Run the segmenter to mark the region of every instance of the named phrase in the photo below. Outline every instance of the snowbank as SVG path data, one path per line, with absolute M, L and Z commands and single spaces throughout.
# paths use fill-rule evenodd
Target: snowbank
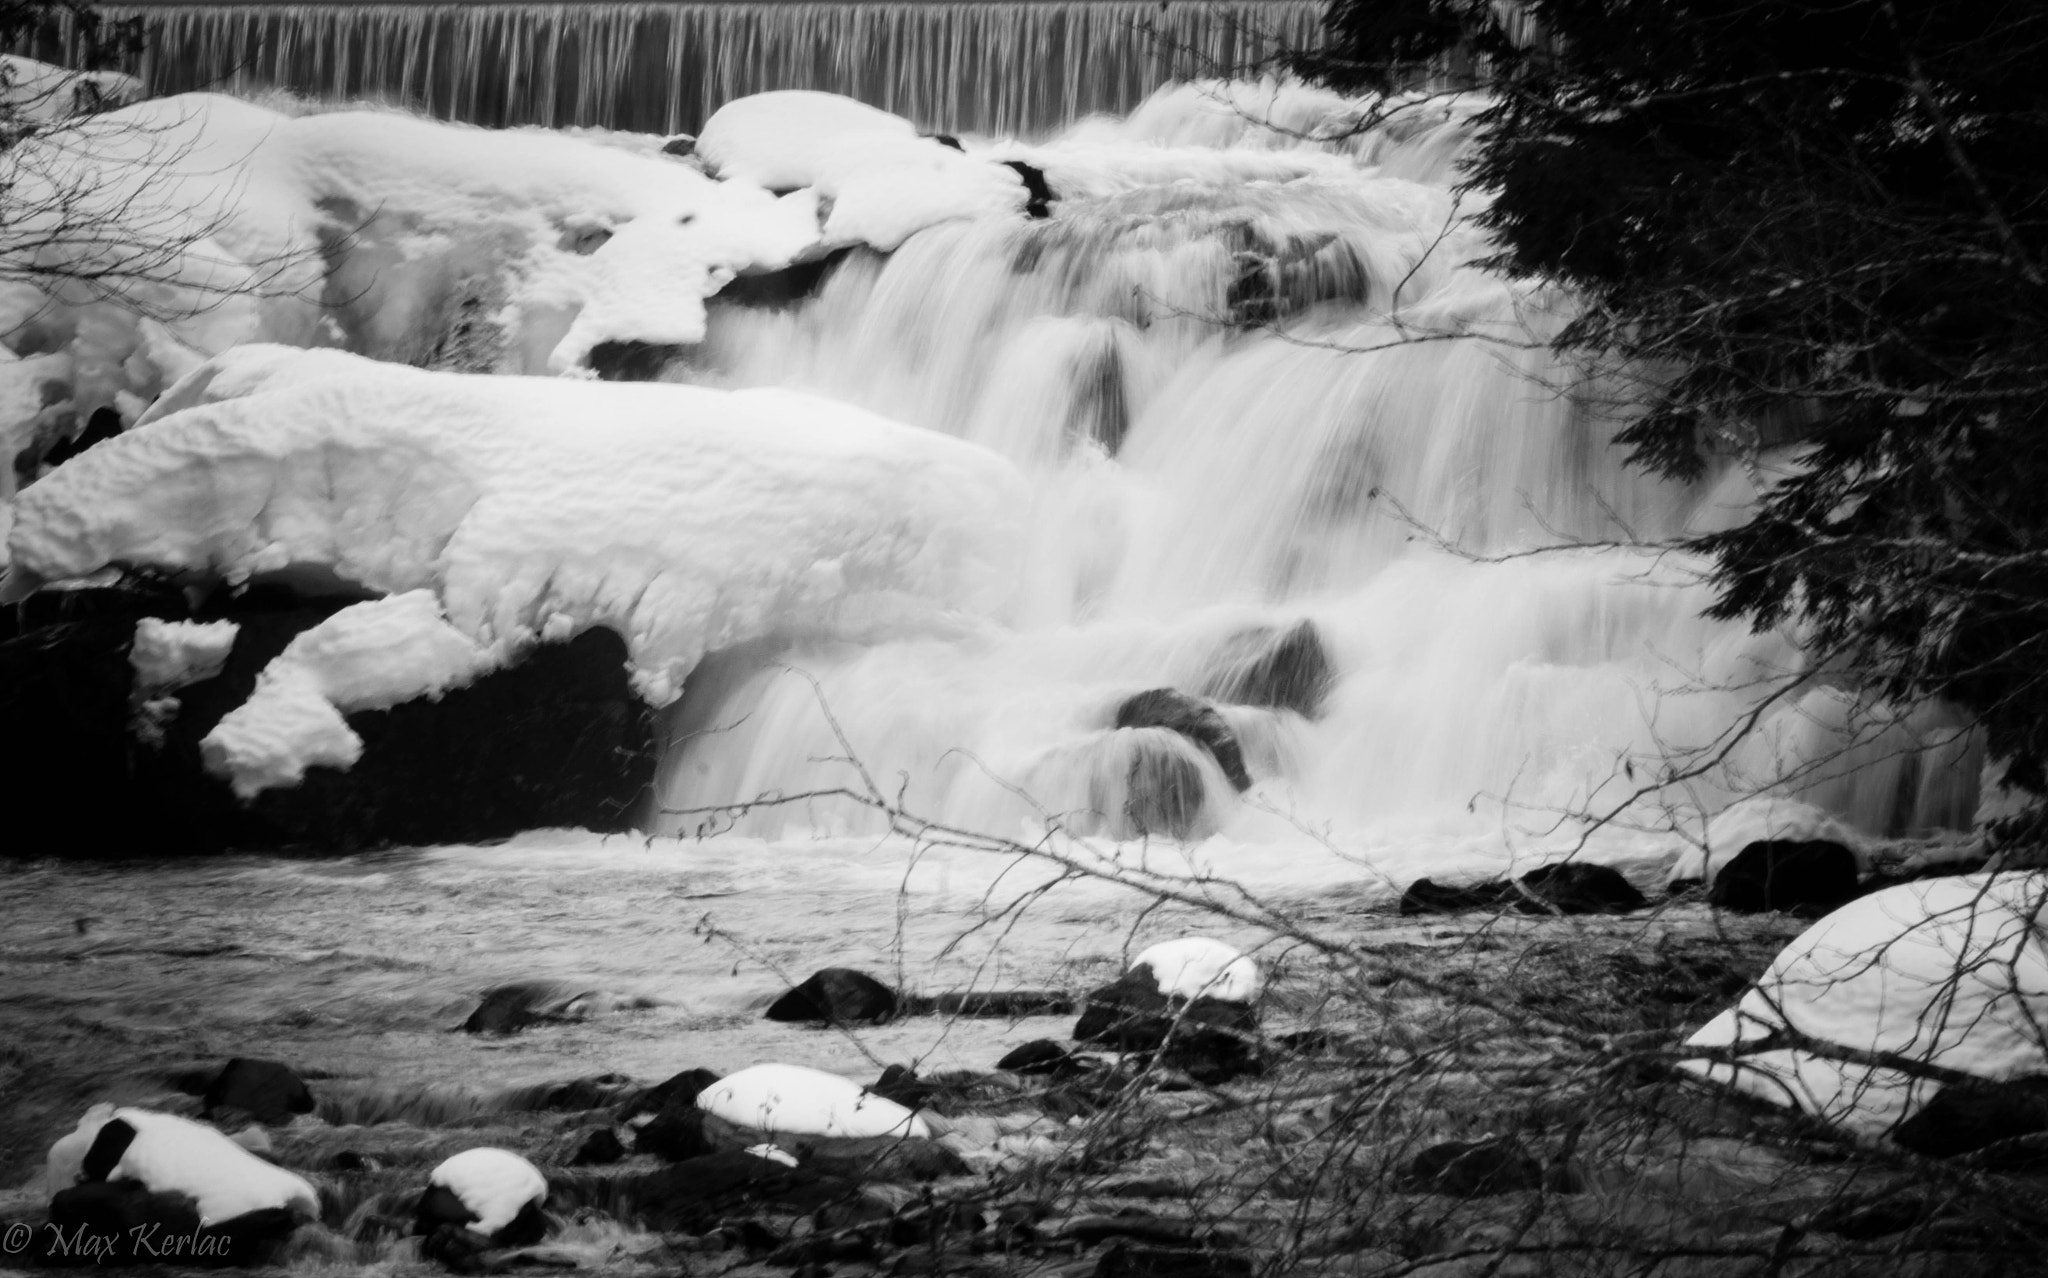
M 43 124 L 113 108 L 139 100 L 144 95 L 141 82 L 131 76 L 111 71 L 75 71 L 14 54 L 0 54 L 0 108 L 13 118 Z
M 1749 993 L 1687 1041 L 1693 1047 L 1725 1047 L 1764 1039 L 1780 1027 L 1853 1051 L 1886 1053 L 1995 1081 L 2048 1070 L 2048 954 L 2039 931 L 2042 906 L 2048 899 L 2048 874 L 2015 873 L 1949 877 L 1906 883 L 1860 899 L 1821 920 L 1787 946 Z M 1777 1104 L 1793 1106 L 1866 1136 L 1882 1135 L 1926 1101 L 1939 1084 L 1902 1071 L 1835 1059 L 1803 1048 L 1779 1048 L 1743 1056 L 1739 1063 L 1700 1060 L 1684 1063 L 1691 1073 Z
M 239 628 L 232 620 L 203 623 L 168 621 L 156 618 L 138 619 L 129 657 L 138 688 L 154 691 L 169 691 L 214 677 L 221 671 L 231 651 Z
M 810 190 L 830 204 L 822 227 L 827 247 L 863 244 L 889 252 L 919 230 L 947 220 L 1021 214 L 1028 192 L 1016 172 L 986 157 L 966 153 L 919 133 L 910 121 L 836 94 L 791 90 L 757 94 L 727 103 L 710 117 L 697 140 L 696 153 L 720 179 L 778 190 Z
M 423 695 L 437 699 L 448 689 L 464 686 L 501 664 L 501 653 L 487 650 L 447 623 L 432 591 L 416 590 L 347 607 L 297 637 L 264 669 L 249 700 L 225 716 L 200 744 L 207 771 L 230 781 L 237 795 L 247 800 L 266 789 L 296 785 L 311 765 L 349 769 L 361 756 L 363 743 L 342 717 L 346 712 L 389 708 Z
M 170 397 L 185 406 L 79 456 L 21 494 L 4 595 L 122 563 L 240 580 L 314 566 L 377 595 L 429 590 L 454 630 L 495 655 L 605 625 L 626 639 L 635 687 L 653 705 L 670 701 L 703 653 L 760 637 L 871 639 L 903 633 L 954 633 L 1003 604 L 1011 590 L 1022 482 L 1008 462 L 981 448 L 796 392 L 432 373 L 334 354 L 255 346 L 223 355 Z

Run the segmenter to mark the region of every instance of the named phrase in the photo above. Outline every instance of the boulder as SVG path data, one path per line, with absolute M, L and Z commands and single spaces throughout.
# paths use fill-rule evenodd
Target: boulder
M 661 1233 L 701 1233 L 749 1210 L 773 1207 L 809 1212 L 860 1197 L 858 1183 L 745 1151 L 726 1150 L 673 1164 L 658 1171 L 618 1177 L 605 1186 L 605 1200 L 598 1204 L 613 1214 Z
M 1943 1158 L 1972 1153 L 2002 1141 L 2048 1132 L 2048 1074 L 2032 1074 L 2008 1080 L 1944 1086 L 1926 1105 L 1893 1129 L 1892 1141 L 1927 1157 Z M 2028 1160 L 2048 1164 L 2048 1151 L 2032 1151 Z
M 1025 1043 L 1005 1054 L 996 1064 L 995 1068 L 1027 1076 L 1071 1077 L 1091 1072 L 1096 1063 L 1087 1058 L 1075 1054 L 1053 1040 L 1039 1039 Z
M 1042 169 L 1022 161 L 1010 160 L 999 162 L 1017 174 L 1027 191 L 1026 216 L 1034 221 L 1050 217 L 1050 205 L 1060 198 L 1051 188 Z
M 1545 1183 L 1541 1164 L 1513 1139 L 1504 1137 L 1471 1142 L 1446 1142 L 1423 1150 L 1402 1170 L 1402 1187 L 1413 1192 L 1441 1194 L 1461 1198 L 1477 1198 L 1539 1188 Z
M 464 1022 L 463 1031 L 473 1034 L 510 1035 L 536 1025 L 587 1020 L 601 996 L 600 992 L 547 981 L 510 983 L 484 992 L 478 1006 Z
M 1510 884 L 1498 880 L 1463 886 L 1450 886 L 1425 878 L 1414 882 L 1404 892 L 1397 907 L 1401 916 L 1458 913 L 1479 910 L 1497 910 L 1507 906 L 1516 894 Z
M 602 1166 L 618 1163 L 626 1157 L 628 1151 L 615 1130 L 609 1126 L 591 1130 L 578 1145 L 568 1161 L 573 1166 Z
M 315 1100 L 307 1084 L 289 1067 L 279 1062 L 235 1057 L 227 1063 L 204 1092 L 202 1113 L 210 1119 L 223 1110 L 236 1110 L 261 1124 L 287 1124 L 299 1115 L 313 1113 Z
M 32 1232 L 28 1240 L 45 1264 L 143 1265 L 188 1267 L 243 1266 L 270 1263 L 307 1217 L 289 1208 L 262 1208 L 218 1222 L 203 1222 L 194 1199 L 184 1192 L 151 1190 L 138 1180 L 83 1183 L 55 1194 L 50 1204 L 48 1228 Z
M 783 1136 L 904 1137 L 929 1138 L 932 1134 L 922 1117 L 840 1076 L 796 1065 L 767 1062 L 728 1075 L 698 1094 L 695 1104 L 705 1112 L 736 1127 L 768 1133 L 780 1140 Z
M 702 1067 L 681 1071 L 653 1087 L 645 1090 L 622 1105 L 617 1116 L 620 1122 L 629 1122 L 639 1116 L 658 1113 L 672 1104 L 694 1105 L 697 1097 L 705 1088 L 717 1082 L 719 1075 Z
M 894 989 L 868 974 L 849 968 L 830 967 L 818 971 L 776 1000 L 765 1012 L 766 1019 L 782 1022 L 815 1022 L 850 1025 L 886 1023 L 897 1015 L 903 1001 Z
M 1539 868 L 1521 877 L 1519 882 L 1528 895 L 1518 895 L 1515 904 L 1522 912 L 1539 913 L 1551 908 L 1566 915 L 1624 913 L 1646 907 L 1647 899 L 1625 877 L 1611 867 L 1577 862 L 1568 862 Z
M 1335 681 L 1335 669 L 1313 621 L 1304 619 L 1290 627 L 1261 626 L 1239 632 L 1226 640 L 1209 662 L 1199 687 L 1202 694 L 1220 703 L 1288 709 L 1311 719 L 1318 717 L 1328 691 Z
M 1258 1054 L 1247 1036 L 1257 1033 L 1255 1001 L 1260 989 L 1255 963 L 1229 947 L 1200 937 L 1156 946 L 1141 954 L 1121 979 L 1089 994 L 1072 1035 L 1079 1042 L 1100 1044 L 1120 1051 L 1165 1052 L 1159 1063 L 1181 1068 L 1201 1082 L 1215 1083 L 1260 1070 Z
M 1160 727 L 1178 733 L 1208 751 L 1237 791 L 1247 790 L 1252 783 L 1245 767 L 1241 745 L 1225 718 L 1208 702 L 1173 688 L 1154 688 L 1128 697 L 1116 707 L 1114 726 L 1120 728 Z
M 682 1161 L 715 1152 L 719 1147 L 707 1129 L 705 1112 L 697 1107 L 695 1094 L 686 1096 L 678 1093 L 649 1119 L 634 1129 L 634 1148 L 636 1152 L 651 1154 L 672 1162 Z
M 545 1237 L 549 1224 L 541 1209 L 549 1194 L 546 1180 L 529 1161 L 510 1151 L 485 1147 L 463 1151 L 442 1162 L 432 1172 L 415 1208 L 413 1232 L 421 1237 L 421 1255 L 457 1272 L 466 1272 L 477 1265 L 479 1254 L 487 1250 L 532 1245 Z
M 1718 908 L 1744 913 L 1778 912 L 1813 915 L 1824 914 L 1855 898 L 1859 889 L 1859 869 L 1856 857 L 1848 848 L 1830 841 L 1769 839 L 1750 842 L 1715 874 L 1709 890 L 1709 903 Z

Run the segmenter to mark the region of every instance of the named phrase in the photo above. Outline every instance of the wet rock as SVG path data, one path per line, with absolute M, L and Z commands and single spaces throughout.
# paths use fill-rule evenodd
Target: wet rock
M 328 1160 L 328 1169 L 343 1174 L 371 1174 L 383 1170 L 384 1166 L 382 1160 L 353 1149 L 346 1149 L 335 1152 Z
M 617 1116 L 620 1122 L 628 1122 L 642 1115 L 659 1113 L 673 1103 L 693 1105 L 696 1098 L 703 1090 L 718 1081 L 719 1075 L 702 1067 L 681 1071 L 635 1097 L 622 1106 Z
M 588 357 L 589 366 L 603 381 L 656 382 L 668 364 L 682 354 L 682 348 L 675 345 L 632 340 L 605 341 L 592 348 Z
M 1466 886 L 1450 886 L 1425 878 L 1416 881 L 1405 890 L 1397 908 L 1400 915 L 1409 916 L 1498 910 L 1504 908 L 1516 894 L 1511 885 L 1500 881 L 1492 881 Z
M 1022 161 L 1010 160 L 1000 162 L 1015 172 L 1023 183 L 1027 193 L 1026 214 L 1029 219 L 1038 220 L 1050 217 L 1050 204 L 1060 198 L 1050 187 L 1042 170 Z
M 795 1156 L 801 1166 L 824 1174 L 858 1182 L 928 1181 L 967 1174 L 971 1169 L 957 1151 L 932 1139 L 899 1137 L 869 1137 L 857 1138 L 780 1136 L 777 1142 Z
M 589 1018 L 591 1003 L 598 998 L 598 991 L 575 988 L 554 982 L 521 982 L 493 988 L 485 992 L 479 1005 L 464 1022 L 463 1031 L 472 1034 L 510 1035 L 535 1025 L 579 1021 Z
M 571 1166 L 601 1166 L 614 1164 L 623 1160 L 628 1152 L 615 1130 L 609 1127 L 592 1129 L 579 1144 L 569 1160 Z
M 259 1059 L 235 1058 L 229 1061 L 206 1089 L 203 1098 L 203 1113 L 210 1119 L 223 1110 L 237 1110 L 261 1124 L 287 1124 L 296 1116 L 313 1112 L 316 1104 L 311 1090 L 295 1071 L 280 1062 Z
M 1207 813 L 1207 791 L 1203 770 L 1193 752 L 1199 748 L 1165 729 L 1114 733 L 1113 737 L 1131 737 L 1122 760 L 1111 757 L 1110 766 L 1119 769 L 1114 773 L 1099 773 L 1091 777 L 1088 807 L 1110 819 L 1105 832 L 1118 839 L 1155 835 L 1188 841 L 1214 830 Z
M 444 1160 L 431 1172 L 414 1210 L 413 1232 L 421 1237 L 420 1254 L 456 1272 L 470 1272 L 479 1267 L 483 1251 L 531 1245 L 544 1239 L 549 1225 L 541 1209 L 548 1196 L 548 1184 L 530 1162 L 507 1150 L 475 1147 Z
M 1780 912 L 1817 915 L 1828 913 L 1859 895 L 1859 867 L 1853 852 L 1839 844 L 1824 840 L 1761 840 L 1748 844 L 1715 874 L 1709 890 L 1709 903 L 1718 908 L 1745 913 Z
M 885 1067 L 877 1082 L 869 1086 L 868 1091 L 912 1110 L 925 1108 L 939 1089 L 922 1081 L 914 1069 L 900 1064 L 891 1064 Z
M 1256 1031 L 1256 1012 L 1245 1004 L 1209 998 L 1187 1000 L 1167 997 L 1149 970 L 1138 967 L 1113 984 L 1092 992 L 1072 1034 L 1076 1041 L 1103 1045 L 1122 1052 L 1163 1052 L 1158 1063 L 1182 1069 L 1206 1085 L 1261 1071 L 1257 1051 L 1246 1036 Z
M 1519 1143 L 1508 1137 L 1472 1142 L 1446 1142 L 1421 1151 L 1402 1172 L 1403 1187 L 1414 1192 L 1434 1193 L 1463 1198 L 1478 1198 L 1538 1188 L 1544 1184 L 1543 1168 Z
M 548 1112 L 577 1112 L 612 1108 L 643 1093 L 627 1074 L 607 1073 L 522 1090 L 509 1099 L 507 1107 Z
M 819 258 L 795 263 L 777 270 L 742 274 L 727 283 L 714 297 L 717 303 L 767 309 L 787 308 L 817 295 L 836 266 L 852 253 L 851 249 L 841 249 Z
M 1025 1043 L 1005 1054 L 996 1064 L 995 1068 L 1028 1076 L 1071 1077 L 1090 1072 L 1095 1065 L 1090 1059 L 1073 1053 L 1053 1040 L 1039 1039 Z
M 46 451 L 40 461 L 43 466 L 52 468 L 62 464 L 96 444 L 117 437 L 125 427 L 119 412 L 113 408 L 104 406 L 93 411 L 84 428 L 76 437 L 59 440 Z
M 633 1137 L 636 1152 L 651 1154 L 675 1162 L 714 1153 L 718 1149 L 706 1127 L 706 1114 L 696 1107 L 694 1093 L 686 1098 L 679 1095 L 673 1097 L 647 1122 L 637 1127 Z
M 882 1024 L 896 1017 L 902 1002 L 896 991 L 876 978 L 854 969 L 832 967 L 819 970 L 776 1000 L 765 1012 L 766 1019 L 781 1022 L 819 1022 L 845 1025 Z
M 1611 867 L 1573 862 L 1537 868 L 1518 881 L 1533 900 L 1521 896 L 1515 903 L 1525 913 L 1542 913 L 1546 906 L 1566 915 L 1624 913 L 1645 907 L 1648 901 L 1625 877 Z
M 1288 628 L 1264 626 L 1242 631 L 1228 639 L 1213 657 L 1199 688 L 1203 695 L 1221 703 L 1288 709 L 1314 720 L 1319 715 L 1326 695 L 1335 681 L 1335 670 L 1313 621 L 1305 619 Z
M 1208 751 L 1234 787 L 1241 792 L 1249 788 L 1252 782 L 1245 768 L 1241 746 L 1233 730 L 1214 706 L 1203 700 L 1173 688 L 1156 688 L 1135 694 L 1118 705 L 1113 726 L 1120 728 L 1160 727 L 1178 733 Z
M 221 1266 L 270 1263 L 306 1218 L 287 1208 L 265 1208 L 212 1224 L 203 1224 L 195 1201 L 178 1192 L 153 1192 L 134 1180 L 84 1183 L 58 1192 L 51 1201 L 48 1228 L 32 1232 L 29 1241 L 45 1264 Z
M 859 1197 L 856 1183 L 734 1149 L 682 1161 L 655 1172 L 619 1177 L 609 1189 L 617 1201 L 612 1213 L 659 1232 L 703 1232 L 729 1217 L 770 1206 L 808 1212 Z
M 965 148 L 956 136 L 944 133 L 935 133 L 926 135 L 940 145 L 952 150 L 964 152 Z
M 683 158 L 695 155 L 697 139 L 693 135 L 683 134 L 676 134 L 667 137 L 661 149 L 662 154 Z
M 1893 1142 L 1927 1157 L 1946 1158 L 1975 1152 L 2002 1141 L 2048 1132 L 2048 1075 L 2035 1074 L 2004 1081 L 1946 1085 L 1922 1108 L 1904 1121 L 1892 1133 Z M 2020 1162 L 2048 1164 L 2048 1151 L 2022 1151 Z

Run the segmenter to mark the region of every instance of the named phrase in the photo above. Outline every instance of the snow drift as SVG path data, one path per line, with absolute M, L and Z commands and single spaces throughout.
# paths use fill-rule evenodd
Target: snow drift
M 1007 600 L 1021 482 L 1009 464 L 984 449 L 800 393 L 432 373 L 331 353 L 256 345 L 222 355 L 167 397 L 166 414 L 81 455 L 22 493 L 11 538 L 8 594 L 126 564 L 240 582 L 269 573 L 322 578 L 369 595 L 426 594 L 340 615 L 284 657 L 247 712 L 270 697 L 278 710 L 388 703 L 406 690 L 329 674 L 355 641 L 391 622 L 423 660 L 377 674 L 423 691 L 447 686 L 533 645 L 605 625 L 626 639 L 635 689 L 653 705 L 670 701 L 704 653 L 768 635 L 825 640 L 970 630 Z

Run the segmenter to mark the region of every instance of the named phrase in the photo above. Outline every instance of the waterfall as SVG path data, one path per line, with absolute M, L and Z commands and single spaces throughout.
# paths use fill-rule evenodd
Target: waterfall
M 592 126 L 664 133 L 694 130 L 723 101 L 768 89 L 803 88 L 844 93 L 909 117 L 927 127 L 955 132 L 1038 133 L 1093 112 L 1123 113 L 1167 81 L 1242 71 L 1315 40 L 1324 6 L 1319 0 L 997 0 L 991 2 L 743 0 L 729 3 L 119 4 L 103 7 L 107 18 L 140 20 L 147 47 L 136 70 L 155 92 L 280 89 L 332 98 L 382 100 L 446 118 L 488 125 Z
M 673 814 L 860 783 L 846 756 L 922 816 L 1013 835 L 1054 816 L 1069 828 L 1124 837 L 1148 828 L 1253 841 L 1299 839 L 1304 828 L 1360 849 L 1417 829 L 1498 840 L 1503 819 L 1554 835 L 1642 790 L 1626 825 L 1685 824 L 1758 788 L 1788 789 L 1883 834 L 1967 821 L 1976 801 L 1973 748 L 1824 687 L 1765 715 L 1765 732 L 1680 785 L 1653 779 L 1705 757 L 1803 661 L 1794 636 L 1706 620 L 1706 565 L 1657 547 L 1730 514 L 1742 473 L 1686 487 L 1626 467 L 1613 442 L 1642 386 L 1568 364 L 1546 345 L 1570 309 L 1556 289 L 1498 278 L 1474 265 L 1487 249 L 1448 187 L 1468 116 L 1457 105 L 1371 133 L 1306 126 L 1344 104 L 1309 91 L 1210 87 L 1166 91 L 1122 123 L 1095 122 L 1024 154 L 1069 195 L 1052 221 L 940 225 L 890 253 L 843 260 L 813 299 L 791 308 L 715 305 L 710 339 L 670 375 L 720 385 L 787 385 L 820 392 L 999 449 L 1035 477 L 1034 537 L 1005 625 L 960 636 L 838 648 L 758 646 L 708 660 L 672 718 L 663 799 Z M 1255 653 L 1312 633 L 1332 673 L 1319 705 L 1256 697 L 1222 707 L 1257 785 L 1240 798 L 1209 755 L 1155 729 L 1116 729 L 1118 703 L 1149 687 L 1215 692 Z M 872 817 L 829 797 L 754 810 L 741 823 L 757 834 L 872 828 Z M 1823 758 L 1881 764 L 1851 778 Z

